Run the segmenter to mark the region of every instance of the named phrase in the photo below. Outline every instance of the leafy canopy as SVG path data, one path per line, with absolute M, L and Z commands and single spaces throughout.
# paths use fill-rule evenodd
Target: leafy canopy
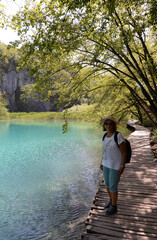
M 53 78 L 58 71 L 65 69 L 71 73 L 71 77 L 59 84 L 56 89 L 61 89 L 63 98 L 76 95 L 82 95 L 95 89 L 100 89 L 99 93 L 102 105 L 106 99 L 116 99 L 117 106 L 123 101 L 129 103 L 128 106 L 131 112 L 139 112 L 146 115 L 156 127 L 157 125 L 157 88 L 156 49 L 156 16 L 157 2 L 149 0 L 121 0 L 117 1 L 93 0 L 47 0 L 33 1 L 26 1 L 25 8 L 12 18 L 14 26 L 21 38 L 20 44 L 23 55 L 21 66 L 31 66 L 32 73 L 36 75 L 38 90 L 42 89 L 40 78 L 41 69 L 44 69 L 43 84 L 52 83 L 57 86 L 59 81 Z M 40 69 L 33 63 L 39 60 L 41 68 Z M 93 80 L 94 76 L 101 76 L 96 83 Z M 117 96 L 111 90 L 115 83 L 116 91 Z M 115 113 L 115 108 L 110 109 L 111 114 Z M 104 88 L 109 90 L 103 94 Z M 121 116 L 125 113 L 122 108 Z

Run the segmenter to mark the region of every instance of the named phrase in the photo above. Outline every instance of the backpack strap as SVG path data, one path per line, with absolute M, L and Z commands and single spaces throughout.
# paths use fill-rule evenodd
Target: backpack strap
M 117 130 L 114 135 L 114 140 L 116 143 L 119 148 L 117 136 L 119 132 Z
M 114 140 L 116 143 L 119 148 L 117 136 L 119 132 L 117 130 L 114 135 Z M 103 141 L 107 134 L 107 131 L 103 136 L 102 141 Z
M 107 131 L 103 136 L 102 141 L 103 141 L 107 134 Z

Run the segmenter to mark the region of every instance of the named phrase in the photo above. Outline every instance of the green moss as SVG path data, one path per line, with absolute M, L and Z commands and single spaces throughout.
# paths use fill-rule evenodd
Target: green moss
M 157 137 L 157 130 L 156 128 L 153 132 L 155 137 Z

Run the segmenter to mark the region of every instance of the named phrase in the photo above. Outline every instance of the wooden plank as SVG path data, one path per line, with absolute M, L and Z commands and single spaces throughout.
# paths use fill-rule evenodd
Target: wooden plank
M 112 240 L 116 239 L 117 240 L 117 238 L 112 236 L 113 237 L 98 234 L 91 233 L 93 234 L 89 234 L 86 232 L 82 234 L 81 239 L 88 240 Z
M 146 234 L 143 232 L 133 232 L 135 231 L 125 229 L 125 230 L 120 232 L 120 231 L 114 229 L 114 227 L 110 229 L 105 227 L 103 228 L 98 227 L 89 225 L 88 227 L 87 225 L 87 233 L 95 233 L 99 234 L 98 233 L 103 235 L 116 237 L 120 239 L 135 239 L 136 236 L 138 240 L 139 238 L 144 239 L 142 240 L 147 239 L 147 240 L 151 237 L 153 240 L 153 238 L 156 239 L 156 235 L 155 234 L 151 236 L 150 236 Z
M 125 192 L 119 192 L 118 196 L 119 198 L 119 200 L 124 198 L 125 196 L 125 200 L 123 200 L 127 202 L 127 200 L 132 199 L 133 196 L 135 200 L 138 199 L 140 200 L 141 198 L 144 199 L 148 200 L 148 202 L 157 203 L 157 195 L 155 194 L 146 194 L 148 195 L 141 193 L 142 194 L 138 193 L 134 193 L 136 192 L 132 193 L 130 191 L 130 195 L 127 191 Z M 95 199 L 101 199 L 105 201 L 109 201 L 108 200 L 107 196 L 96 195 Z
M 137 211 L 138 208 L 140 211 L 141 207 L 144 211 L 144 209 L 152 209 L 153 212 L 156 212 L 156 208 L 157 204 L 156 201 L 152 202 L 148 199 L 136 198 L 134 204 L 129 198 L 125 203 L 123 200 L 119 200 L 118 203 L 118 208 L 122 207 L 123 208 L 127 208 L 134 209 L 134 211 Z M 92 209 L 95 205 L 96 206 L 104 207 L 104 204 L 108 202 L 108 199 L 107 201 L 103 199 L 95 199 L 93 202 Z M 143 201 L 143 204 L 139 202 Z
M 143 228 L 144 226 L 144 225 L 137 222 L 136 224 L 132 222 L 124 221 L 122 222 L 124 223 L 116 222 L 102 221 L 104 220 L 100 218 L 96 219 L 92 218 L 88 220 L 87 225 L 89 225 L 107 229 L 111 229 L 118 232 L 130 231 L 130 230 L 136 233 L 137 234 L 145 236 L 143 235 L 145 235 L 153 237 L 156 237 L 157 229 L 156 231 L 156 226 L 151 226 Z
M 108 225 L 113 227 L 114 225 L 116 229 L 117 224 L 119 228 L 119 226 L 122 222 L 123 224 L 123 228 L 124 227 L 128 229 L 133 227 L 135 229 L 143 229 L 143 227 L 145 227 L 144 230 L 145 232 L 152 233 L 156 234 L 157 232 L 157 225 L 148 224 L 146 225 L 136 220 L 137 221 L 130 221 L 127 219 L 123 219 L 123 222 L 119 219 L 117 221 L 113 221 L 113 219 L 111 219 L 104 217 L 93 216 L 89 216 L 87 220 L 87 225 L 91 224 L 91 221 L 95 221 L 100 222 L 100 226 L 102 226 L 102 223 L 104 228 L 107 224 Z
M 125 212 L 121 211 L 123 212 L 118 211 L 118 214 L 113 215 L 111 216 L 107 216 L 105 215 L 105 211 L 104 210 L 100 210 L 92 209 L 91 211 L 90 209 L 90 214 L 102 216 L 104 216 L 107 218 L 114 218 L 118 217 L 119 219 L 124 218 L 128 218 L 137 219 L 142 222 L 144 223 L 147 222 L 151 222 L 153 224 L 155 223 L 156 225 L 156 221 L 153 221 L 157 219 L 157 217 L 153 215 L 153 217 L 150 213 L 150 215 L 146 214 L 145 215 L 140 213 L 132 212 L 127 211 Z
M 138 202 L 136 202 L 132 207 L 131 202 L 130 200 L 130 202 L 128 201 L 124 203 L 124 202 L 119 200 L 118 209 L 118 210 L 122 210 L 122 211 L 129 207 L 129 210 L 136 211 L 137 211 L 137 209 L 142 212 L 146 212 L 147 211 L 149 213 L 153 213 L 153 215 L 157 215 L 157 211 L 156 207 L 157 205 L 155 204 L 153 204 L 147 203 L 143 209 L 143 206 L 138 204 Z M 94 204 L 91 207 L 91 209 L 99 209 L 104 210 L 104 203 L 106 202 L 99 200 L 100 201 L 95 200 Z
M 125 184 L 125 185 L 120 184 L 118 188 L 121 194 L 121 192 L 124 193 L 122 192 L 133 193 L 137 193 L 149 195 L 147 194 L 156 195 L 157 195 L 157 187 L 154 188 L 153 186 L 152 188 L 148 186 L 146 190 L 145 186 L 141 186 L 137 185 L 139 186 L 137 187 L 134 186 L 134 187 L 126 185 L 126 181 Z
M 157 187 L 156 183 L 154 188 L 154 186 L 148 186 L 147 184 L 147 188 L 144 187 L 146 186 L 141 183 L 140 185 L 139 183 L 137 184 L 133 183 L 135 184 L 133 186 L 132 184 L 129 180 L 129 182 L 125 181 L 125 183 L 123 183 L 119 184 L 119 189 L 128 189 L 128 191 L 130 190 L 134 190 L 132 191 L 137 190 L 137 191 L 140 190 L 138 191 L 142 190 L 146 192 L 146 194 L 148 190 L 155 193 L 156 194 Z M 104 193 L 105 195 L 106 191 L 106 188 L 101 186 L 100 186 L 99 190 L 96 194 L 100 192 L 102 192 L 102 194 Z M 154 181 L 153 178 L 152 181 Z
M 116 240 L 121 239 L 116 236 L 110 236 L 101 234 L 91 233 L 90 234 L 86 232 L 82 234 L 81 239 L 86 240 Z M 127 239 L 138 240 L 154 240 L 157 238 L 146 237 L 142 236 L 138 236 L 134 235 L 134 236 L 129 237 L 131 238 L 120 238 L 122 239 L 129 240 Z

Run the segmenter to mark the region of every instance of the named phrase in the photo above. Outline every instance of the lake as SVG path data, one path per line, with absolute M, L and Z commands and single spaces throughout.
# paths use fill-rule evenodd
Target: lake
M 69 122 L 69 130 L 67 134 L 62 134 L 62 122 L 45 121 L 41 122 L 26 121 L 1 121 L 0 124 L 0 239 L 5 240 L 44 240 L 48 239 L 53 240 L 75 240 L 80 239 L 81 234 L 85 228 L 84 223 L 87 217 L 99 183 L 99 169 L 101 154 L 101 143 L 102 131 L 89 124 L 74 122 Z

